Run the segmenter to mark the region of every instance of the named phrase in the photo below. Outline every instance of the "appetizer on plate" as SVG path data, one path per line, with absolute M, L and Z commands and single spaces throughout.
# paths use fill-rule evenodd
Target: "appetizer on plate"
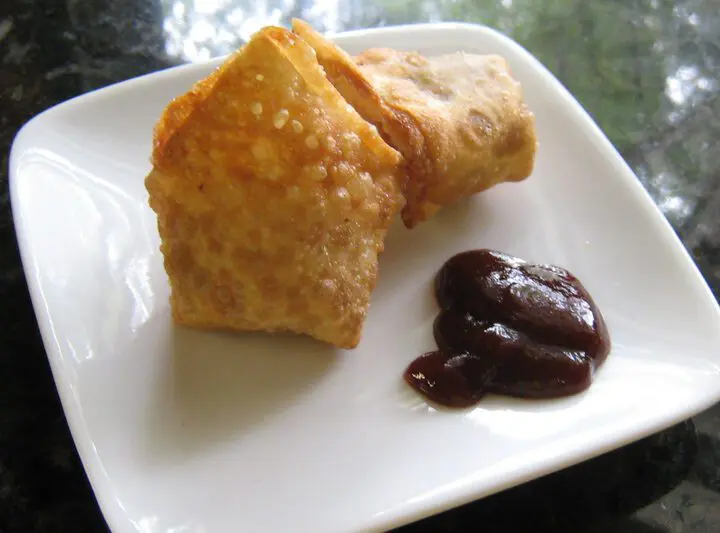
M 157 213 L 162 252 L 171 287 L 171 305 L 175 322 L 193 327 L 297 332 L 346 349 L 357 346 L 375 282 L 385 234 L 394 216 L 400 211 L 408 228 L 428 218 L 441 207 L 504 181 L 519 181 L 531 173 L 536 145 L 533 118 L 523 103 L 519 85 L 511 78 L 502 57 L 459 54 L 427 59 L 417 54 L 383 49 L 366 51 L 355 60 L 304 23 L 296 19 L 293 32 L 278 27 L 266 27 L 208 77 L 168 105 L 154 131 L 153 168 L 146 180 L 152 209 Z
M 170 104 L 156 128 L 151 173 L 145 178 L 152 209 L 157 213 L 161 247 L 171 287 L 171 306 L 176 323 L 195 327 L 298 332 L 341 347 L 353 348 L 358 342 L 377 274 L 377 260 L 389 224 L 404 202 L 398 181 L 403 157 L 383 141 L 375 128 L 361 118 L 328 81 L 309 46 L 294 34 L 282 28 L 264 28 L 208 78 Z

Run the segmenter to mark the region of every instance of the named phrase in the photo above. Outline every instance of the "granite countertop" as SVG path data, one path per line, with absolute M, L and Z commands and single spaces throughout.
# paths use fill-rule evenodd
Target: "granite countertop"
M 0 323 L 0 533 L 31 532 L 91 532 L 107 530 L 70 437 L 35 322 L 14 237 L 7 186 L 8 151 L 15 133 L 25 121 L 53 104 L 107 84 L 183 62 L 201 60 L 230 51 L 263 24 L 286 24 L 291 16 L 301 16 L 319 28 L 332 31 L 362 27 L 424 21 L 457 20 L 486 23 L 512 36 L 540 58 L 571 90 L 602 127 L 671 222 L 717 296 L 720 292 L 720 119 L 720 15 L 716 0 L 504 0 L 492 3 L 479 0 L 340 0 L 316 3 L 311 0 L 87 0 L 5 0 L 0 7 Z M 717 406 L 674 427 L 596 459 L 401 529 L 408 532 L 443 531 L 614 533 L 717 533 L 720 529 L 720 412 Z

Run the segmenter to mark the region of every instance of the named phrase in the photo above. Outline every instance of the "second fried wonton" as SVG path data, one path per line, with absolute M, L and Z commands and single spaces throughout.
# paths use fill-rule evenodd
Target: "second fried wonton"
M 529 176 L 533 168 L 536 149 L 534 118 L 524 103 L 520 86 L 510 75 L 506 61 L 499 56 L 458 53 L 426 58 L 419 54 L 388 49 L 372 49 L 352 58 L 300 20 L 292 23 L 295 31 L 313 46 L 331 81 L 360 114 L 378 127 L 386 140 L 403 154 L 406 160 L 407 182 L 404 187 L 407 203 L 402 213 L 406 226 L 411 227 L 433 215 L 439 208 L 505 181 L 519 181 Z

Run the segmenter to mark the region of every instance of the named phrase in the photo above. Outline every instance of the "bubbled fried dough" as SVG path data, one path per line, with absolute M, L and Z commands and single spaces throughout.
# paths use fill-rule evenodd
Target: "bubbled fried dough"
M 193 327 L 296 332 L 342 347 L 351 348 L 357 345 L 377 275 L 377 260 L 390 221 L 404 203 L 397 180 L 402 157 L 382 140 L 375 128 L 362 119 L 330 84 L 316 60 L 313 49 L 284 28 L 264 28 L 207 79 L 171 104 L 156 128 L 152 171 L 146 179 L 151 208 L 156 210 L 166 269 L 170 281 L 172 313 L 178 323 Z

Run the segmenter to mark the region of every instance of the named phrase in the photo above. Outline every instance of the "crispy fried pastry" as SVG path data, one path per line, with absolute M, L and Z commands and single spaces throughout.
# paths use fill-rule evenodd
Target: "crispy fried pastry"
M 350 348 L 357 346 L 377 273 L 377 259 L 390 221 L 404 204 L 398 180 L 403 157 L 384 142 L 374 127 L 361 118 L 324 76 L 312 49 L 295 35 L 281 28 L 264 28 L 208 78 L 169 105 L 155 130 L 152 172 L 145 178 L 152 208 L 157 214 L 166 270 L 170 281 L 172 314 L 178 323 L 195 327 L 246 330 L 287 331 L 307 334 L 336 346 Z
M 430 217 L 441 207 L 505 181 L 519 181 L 530 175 L 534 164 L 536 142 L 533 116 L 524 104 L 519 84 L 511 77 L 505 60 L 500 57 L 458 53 L 429 58 L 413 53 L 384 49 L 369 49 L 354 59 L 302 22 L 295 20 L 293 30 L 313 47 L 330 80 L 363 117 L 377 126 L 386 140 L 403 154 L 406 160 L 407 182 L 404 187 L 407 203 L 401 215 L 407 227 L 411 227 Z

